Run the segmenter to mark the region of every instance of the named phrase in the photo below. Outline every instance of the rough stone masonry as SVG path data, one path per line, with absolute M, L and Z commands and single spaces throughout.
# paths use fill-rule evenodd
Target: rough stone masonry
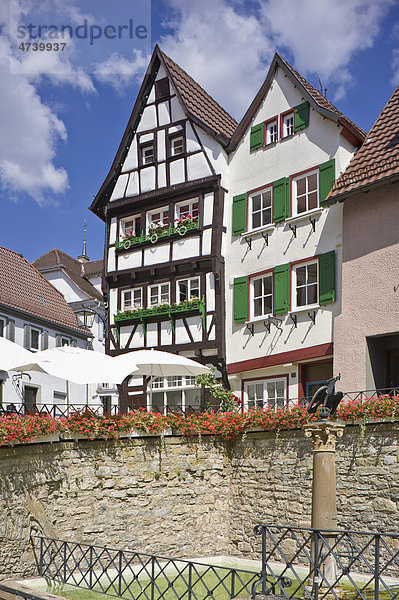
M 254 558 L 260 558 L 260 540 L 253 535 L 253 527 L 259 523 L 310 526 L 312 450 L 310 441 L 304 438 L 303 431 L 293 430 L 278 434 L 259 432 L 233 442 L 223 442 L 208 436 L 188 440 L 177 436 L 128 439 L 40 443 L 0 449 L 0 574 L 14 577 L 34 571 L 34 557 L 29 539 L 31 533 L 68 540 L 176 557 L 195 557 L 225 554 Z M 338 528 L 391 532 L 399 531 L 399 423 L 384 423 L 363 426 L 349 425 L 337 446 Z

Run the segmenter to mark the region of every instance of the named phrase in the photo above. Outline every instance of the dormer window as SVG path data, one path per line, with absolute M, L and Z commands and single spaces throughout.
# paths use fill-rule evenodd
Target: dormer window
M 141 145 L 140 148 L 140 153 L 141 163 L 143 166 L 146 165 L 153 164 L 155 155 L 154 148 L 154 144 L 152 143 L 147 143 L 149 144 Z
M 161 100 L 170 96 L 170 90 L 169 79 L 166 77 L 155 81 L 155 96 L 156 100 Z
M 266 144 L 271 144 L 277 142 L 278 138 L 278 129 L 277 118 L 266 123 Z
M 290 136 L 294 134 L 294 112 L 293 110 L 283 115 L 282 116 L 282 137 L 286 137 Z

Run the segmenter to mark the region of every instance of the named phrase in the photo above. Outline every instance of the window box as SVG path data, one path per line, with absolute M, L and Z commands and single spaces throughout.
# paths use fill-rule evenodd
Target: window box
M 199 230 L 199 218 L 193 219 L 186 219 L 175 226 L 170 225 L 166 227 L 158 226 L 149 230 L 148 234 L 142 233 L 138 236 L 129 236 L 115 241 L 115 250 L 121 252 L 131 250 L 144 244 L 154 244 L 161 240 L 171 237 L 183 236 L 190 231 Z
M 157 307 L 126 311 L 117 313 L 114 317 L 114 322 L 118 327 L 122 323 L 132 321 L 140 321 L 144 322 L 148 319 L 159 316 L 168 316 L 171 320 L 175 318 L 175 315 L 188 312 L 200 312 L 204 327 L 205 325 L 205 300 L 203 296 L 202 300 L 198 298 L 181 302 L 177 304 L 156 306 Z

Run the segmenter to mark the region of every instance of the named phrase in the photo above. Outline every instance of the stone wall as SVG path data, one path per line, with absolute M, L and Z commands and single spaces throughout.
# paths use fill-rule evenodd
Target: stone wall
M 303 437 L 303 431 L 290 431 L 276 436 L 270 433 L 251 433 L 245 439 L 227 443 L 203 436 L 202 440 L 187 441 L 180 437 L 146 438 L 113 442 L 101 440 L 37 444 L 0 449 L 0 573 L 14 577 L 33 565 L 33 554 L 29 542 L 29 531 L 39 532 L 50 537 L 130 549 L 161 555 L 193 557 L 220 554 L 228 554 L 259 558 L 259 540 L 253 536 L 253 526 L 261 522 L 310 526 L 312 443 Z M 356 426 L 348 426 L 342 439 L 338 441 L 337 472 L 339 526 L 349 529 L 399 531 L 399 423 L 369 424 L 365 430 Z

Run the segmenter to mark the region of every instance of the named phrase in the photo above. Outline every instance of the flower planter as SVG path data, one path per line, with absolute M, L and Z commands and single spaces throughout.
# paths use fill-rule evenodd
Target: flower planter
M 205 312 L 205 300 L 203 298 L 197 300 L 181 302 L 182 303 L 165 307 L 157 307 L 144 309 L 140 309 L 135 311 L 128 311 L 114 315 L 114 323 L 117 325 L 125 321 L 139 320 L 144 321 L 149 318 L 160 316 L 167 316 L 171 317 L 175 314 L 195 311 L 199 311 L 203 316 Z
M 150 230 L 147 235 L 143 233 L 139 236 L 129 238 L 120 240 L 119 238 L 115 242 L 115 250 L 118 252 L 125 252 L 134 249 L 134 248 L 143 244 L 155 244 L 160 240 L 174 236 L 183 236 L 190 231 L 199 229 L 199 218 L 195 220 L 186 222 L 175 227 L 171 226 L 164 229 L 158 229 Z

